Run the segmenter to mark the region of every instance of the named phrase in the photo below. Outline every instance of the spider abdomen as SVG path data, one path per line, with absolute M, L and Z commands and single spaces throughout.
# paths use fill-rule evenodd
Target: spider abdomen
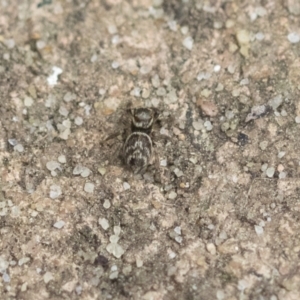
M 136 131 L 130 134 L 127 138 L 125 142 L 123 150 L 123 154 L 126 165 L 130 167 L 133 171 L 136 174 L 144 172 L 146 168 L 149 164 L 151 160 L 152 154 L 152 141 L 149 135 L 143 132 Z

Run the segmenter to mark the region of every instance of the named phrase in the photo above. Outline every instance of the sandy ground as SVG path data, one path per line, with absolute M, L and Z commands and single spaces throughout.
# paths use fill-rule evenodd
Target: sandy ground
M 145 300 L 194 299 L 221 299 L 300 300 L 300 181 L 299 177 L 300 117 L 300 5 L 298 0 L 231 1 L 153 0 L 50 1 L 16 1 L 0 0 L 0 171 L 1 175 L 0 214 L 0 299 L 141 299 Z M 163 119 L 154 129 L 155 149 L 160 161 L 160 168 L 152 164 L 143 176 L 134 176 L 122 163 L 119 153 L 123 140 L 125 109 L 129 102 L 133 106 L 157 107 Z

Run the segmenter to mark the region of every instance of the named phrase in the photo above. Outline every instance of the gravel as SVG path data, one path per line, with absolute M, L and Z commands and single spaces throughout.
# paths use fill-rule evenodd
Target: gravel
M 88 193 L 93 193 L 94 191 L 94 187 L 96 186 L 92 183 L 85 183 L 84 187 L 84 191 Z
M 287 37 L 290 43 L 294 44 L 299 42 L 300 40 L 300 35 L 298 33 L 292 32 L 293 33 L 289 33 Z
M 27 107 L 31 107 L 32 106 L 34 102 L 32 98 L 27 96 L 28 97 L 25 97 L 24 101 L 24 105 Z
M 266 174 L 269 178 L 272 178 L 273 177 L 275 172 L 275 168 L 273 167 L 269 167 L 268 169 L 267 167 Z
M 14 150 L 20 153 L 22 153 L 24 150 L 24 148 L 22 144 L 16 144 L 18 145 L 14 146 Z
M 189 36 L 185 38 L 182 43 L 184 47 L 191 51 L 193 47 L 194 43 L 194 41 L 192 37 Z
M 57 228 L 58 229 L 62 229 L 64 227 L 65 223 L 64 221 L 60 220 L 61 221 L 56 221 L 58 222 L 54 223 L 53 227 Z
M 264 232 L 264 230 L 262 226 L 256 225 L 254 226 L 255 230 L 255 233 L 256 231 L 257 235 L 262 235 Z
M 64 155 L 60 155 L 58 158 L 58 162 L 64 164 L 66 163 L 66 156 Z
M 99 218 L 99 222 L 98 220 L 100 226 L 105 230 L 107 230 L 109 227 L 109 223 L 107 219 L 105 218 Z

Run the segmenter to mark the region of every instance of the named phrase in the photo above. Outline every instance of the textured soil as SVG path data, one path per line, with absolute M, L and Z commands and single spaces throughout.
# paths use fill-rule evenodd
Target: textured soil
M 1 0 L 0 5 L 0 287 L 1 299 L 112 299 L 121 300 L 221 299 L 300 300 L 300 133 L 300 3 L 296 0 L 233 1 L 149 0 L 53 1 L 49 0 L 13 1 Z M 130 107 L 155 107 L 160 113 L 160 120 L 154 127 L 153 137 L 155 152 L 161 166 L 151 164 L 144 175 L 134 175 L 123 163 L 120 151 L 128 130 L 126 109 Z

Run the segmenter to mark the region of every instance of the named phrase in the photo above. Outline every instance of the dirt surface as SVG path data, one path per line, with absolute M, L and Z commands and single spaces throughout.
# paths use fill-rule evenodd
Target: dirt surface
M 300 181 L 299 177 L 300 119 L 300 26 L 300 5 L 297 0 L 231 1 L 154 0 L 50 1 L 16 1 L 0 0 L 0 170 L 1 174 L 0 215 L 0 299 L 141 299 L 145 300 L 194 299 L 221 299 L 300 300 Z M 161 120 L 154 130 L 155 149 L 160 161 L 160 167 L 150 166 L 145 174 L 135 176 L 123 165 L 119 155 L 123 140 L 125 109 L 129 102 L 133 106 L 157 107 L 161 114 Z

